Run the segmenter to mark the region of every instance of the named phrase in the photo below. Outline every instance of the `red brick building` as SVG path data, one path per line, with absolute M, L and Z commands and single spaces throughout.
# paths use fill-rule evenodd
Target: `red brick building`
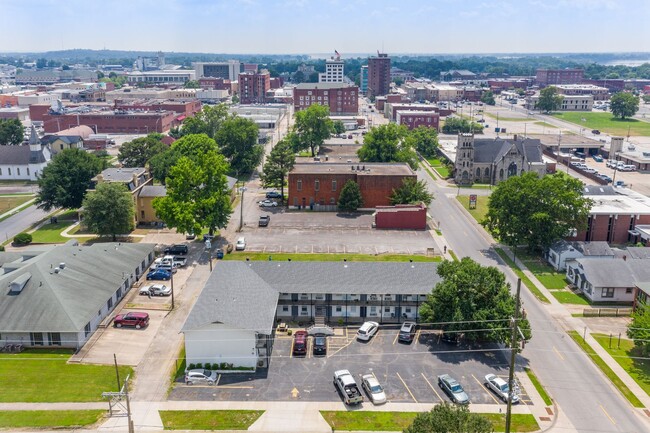
M 282 88 L 284 84 L 284 82 L 282 78 L 280 77 L 271 77 L 270 80 L 270 87 L 271 89 L 275 89 Z
M 209 77 L 203 77 L 198 80 L 201 89 L 210 90 L 226 90 L 232 93 L 232 84 L 229 79 Z
M 114 109 L 129 110 L 156 111 L 160 110 L 165 111 L 171 111 L 189 117 L 193 116 L 201 110 L 201 102 L 197 99 L 193 99 L 191 100 L 167 100 L 163 101 L 157 100 L 125 100 L 127 101 L 115 100 Z
M 46 114 L 42 116 L 43 125 L 45 133 L 53 133 L 80 125 L 86 125 L 92 128 L 96 133 L 121 134 L 127 133 L 146 134 L 153 132 L 163 133 L 167 131 L 173 126 L 180 124 L 179 115 L 171 111 L 164 111 L 162 112 L 145 112 L 141 113 L 125 112 L 118 114 L 111 112 L 105 112 L 77 113 L 54 115 L 55 114 Z
M 313 104 L 326 105 L 328 106 L 332 115 L 358 115 L 358 103 L 359 87 L 341 83 L 301 83 L 294 88 L 294 110 L 297 112 L 305 109 Z
M 423 204 L 414 205 L 406 204 L 393 206 L 378 206 L 374 215 L 374 227 L 378 229 L 401 229 L 422 230 L 426 230 L 427 212 L 427 207 Z
M 368 97 L 372 99 L 378 96 L 386 95 L 390 92 L 391 73 L 390 75 L 391 65 L 391 58 L 385 53 L 378 53 L 378 57 L 370 57 L 368 60 Z
M 240 73 L 238 83 L 239 87 L 240 101 L 241 104 L 266 103 L 266 93 L 271 88 L 270 83 L 270 74 L 266 69 L 259 72 L 248 72 Z
M 439 129 L 439 120 L 440 118 L 439 114 L 433 111 L 422 111 L 402 110 L 398 110 L 396 116 L 396 123 L 402 125 L 406 125 L 410 131 L 411 130 L 421 126 L 432 128 Z
M 368 209 L 390 205 L 389 198 L 393 190 L 401 186 L 406 178 L 418 179 L 416 175 L 406 163 L 361 163 L 357 164 L 335 163 L 297 163 L 288 176 L 288 187 L 289 191 L 288 200 L 289 207 L 294 209 L 310 207 L 315 210 L 326 211 L 336 211 L 341 190 L 347 181 L 352 180 L 359 185 L 363 199 L 363 208 Z
M 584 69 L 568 69 L 537 69 L 536 74 L 536 82 L 539 86 L 544 87 L 557 84 L 577 84 L 582 83 L 584 76 Z

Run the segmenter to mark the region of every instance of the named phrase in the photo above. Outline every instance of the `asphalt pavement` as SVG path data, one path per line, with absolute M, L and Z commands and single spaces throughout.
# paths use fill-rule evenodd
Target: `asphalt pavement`
M 35 205 L 29 207 L 6 219 L 0 223 L 0 244 L 11 239 L 16 235 L 24 231 L 36 223 L 43 219 L 50 213 L 37 208 Z

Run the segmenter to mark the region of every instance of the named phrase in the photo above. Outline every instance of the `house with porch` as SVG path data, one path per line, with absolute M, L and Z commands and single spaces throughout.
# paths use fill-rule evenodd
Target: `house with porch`
M 550 246 L 546 256 L 548 263 L 557 271 L 562 271 L 566 270 L 566 261 L 584 257 L 592 257 L 611 258 L 615 257 L 615 253 L 606 242 L 602 241 L 586 242 L 578 241 L 570 242 L 562 239 L 555 242 Z

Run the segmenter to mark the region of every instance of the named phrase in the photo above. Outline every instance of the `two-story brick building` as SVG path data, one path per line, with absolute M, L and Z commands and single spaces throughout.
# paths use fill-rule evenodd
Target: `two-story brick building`
M 363 198 L 363 209 L 373 209 L 378 206 L 390 205 L 389 198 L 393 190 L 400 187 L 405 179 L 409 178 L 417 180 L 417 174 L 405 163 L 361 163 L 357 164 L 337 163 L 297 163 L 288 176 L 288 203 L 290 208 L 296 209 L 309 207 L 310 209 L 324 211 L 337 211 L 337 205 L 341 190 L 347 181 L 352 180 L 358 184 Z

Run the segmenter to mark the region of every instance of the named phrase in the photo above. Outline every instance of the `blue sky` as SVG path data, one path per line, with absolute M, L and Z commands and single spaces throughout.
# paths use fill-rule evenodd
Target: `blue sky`
M 336 49 L 341 53 L 369 53 L 381 49 L 389 53 L 469 53 L 650 51 L 650 0 L 317 0 L 0 0 L 0 52 L 17 51 L 44 51 L 76 48 L 227 53 L 326 53 Z

